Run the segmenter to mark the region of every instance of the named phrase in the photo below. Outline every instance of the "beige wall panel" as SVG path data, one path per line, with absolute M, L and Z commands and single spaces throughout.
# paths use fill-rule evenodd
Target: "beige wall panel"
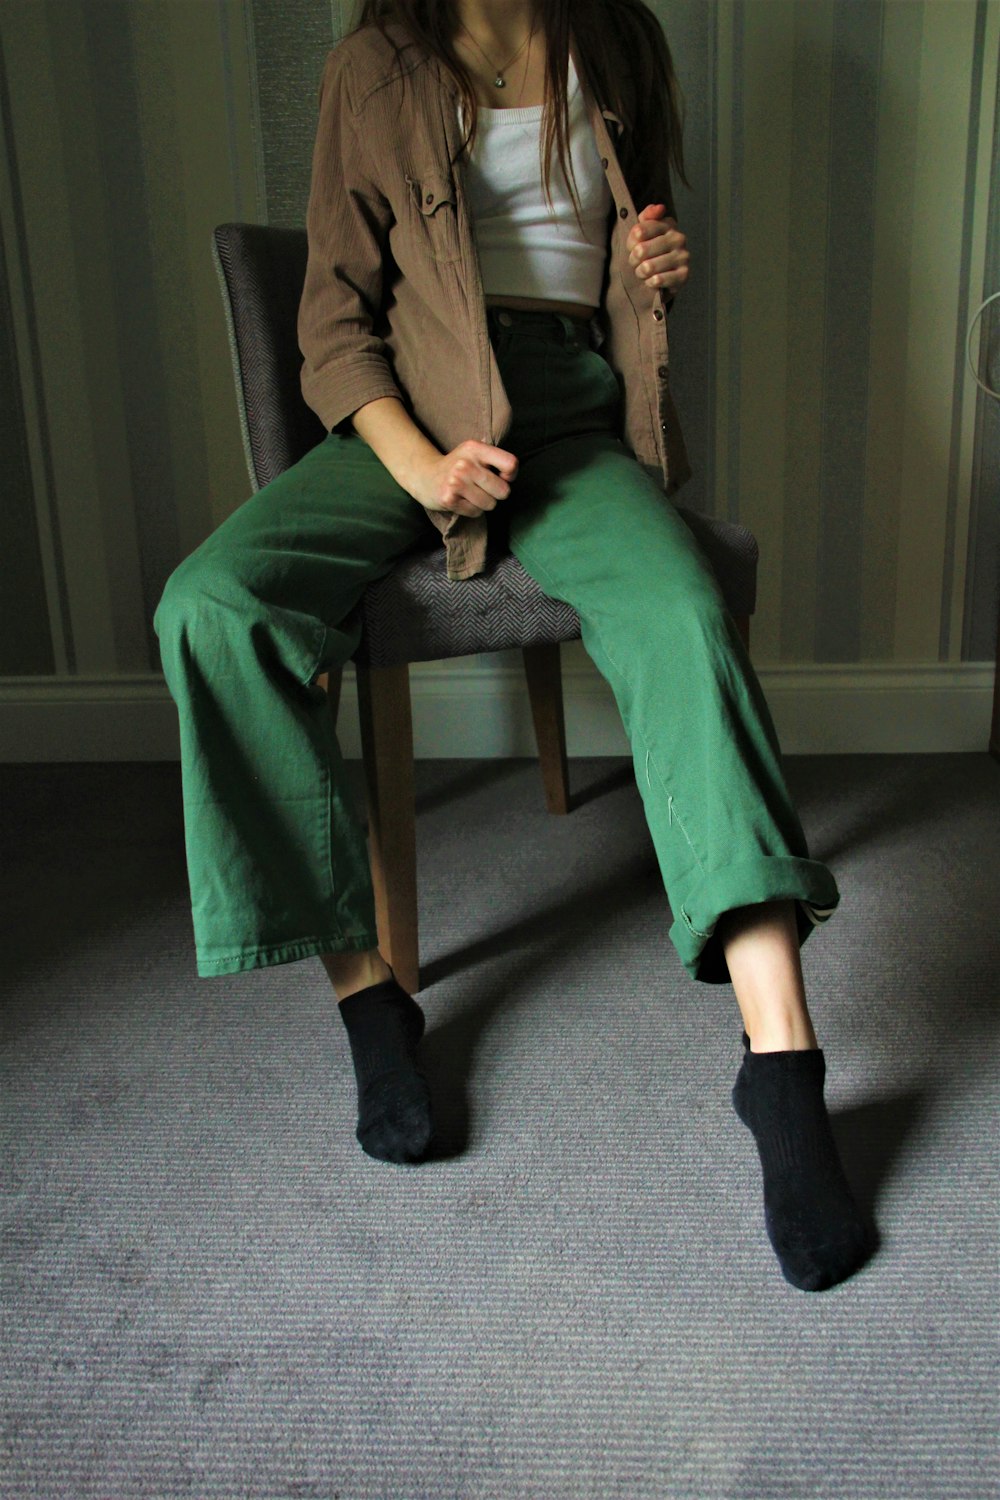
M 987 250 L 991 185 L 996 193 L 999 184 L 991 184 L 1000 58 L 1000 0 L 990 0 L 986 10 L 983 66 L 970 253 L 968 324 L 984 298 L 1000 289 L 1000 283 L 987 283 Z M 947 660 L 957 662 L 962 659 L 964 618 L 967 606 L 966 594 L 975 583 L 970 571 L 970 528 L 975 468 L 976 418 L 979 389 L 972 374 L 966 349 L 967 329 L 960 329 L 962 374 L 960 449 L 957 481 L 955 537 Z M 997 304 L 993 303 L 982 315 L 973 334 L 972 359 L 976 361 L 981 336 L 989 330 Z M 1000 359 L 994 367 L 1000 371 Z
M 940 602 L 945 550 L 952 426 L 957 419 L 953 405 L 955 346 L 962 333 L 958 326 L 964 195 L 964 166 L 969 112 L 975 6 L 950 0 L 927 0 L 923 8 L 919 110 L 916 120 L 916 171 L 908 224 L 909 311 L 905 376 L 905 411 L 900 458 L 901 501 L 898 537 L 894 661 L 932 661 L 938 659 Z
M 903 500 L 903 456 L 906 437 L 907 336 L 910 320 L 910 259 L 912 244 L 910 216 L 916 196 L 917 136 L 915 125 L 919 113 L 924 4 L 890 2 L 885 9 L 879 97 L 875 245 L 872 286 L 869 380 L 869 437 L 865 480 L 864 547 L 862 562 L 861 636 L 863 661 L 893 660 L 896 613 L 898 546 Z M 924 602 L 933 610 L 933 599 Z
M 964 348 L 966 279 L 971 316 L 982 294 L 1000 27 L 1000 0 L 987 0 L 986 63 L 978 102 L 971 97 L 978 0 L 886 0 L 880 48 L 878 6 L 860 35 L 859 77 L 878 76 L 873 255 L 857 268 L 861 288 L 871 275 L 871 338 L 857 324 L 848 367 L 868 381 L 860 558 L 842 543 L 858 536 L 852 509 L 839 537 L 847 589 L 818 608 L 818 559 L 830 539 L 831 469 L 824 474 L 824 419 L 832 423 L 824 379 L 846 389 L 825 345 L 841 324 L 823 324 L 830 295 L 847 295 L 828 259 L 830 196 L 837 183 L 829 157 L 832 79 L 843 62 L 845 0 L 719 0 L 706 6 L 703 25 L 715 30 L 714 224 L 716 307 L 712 414 L 718 514 L 737 514 L 760 538 L 762 567 L 752 646 L 757 664 L 814 661 L 822 627 L 849 615 L 865 663 L 937 661 L 942 603 L 950 606 L 949 656 L 960 657 L 968 556 L 976 391 L 968 373 L 956 405 L 956 359 Z M 262 143 L 268 131 L 294 133 L 279 109 L 256 121 L 251 0 L 129 0 L 120 8 L 130 33 L 119 54 L 95 49 L 94 0 L 8 0 L 0 16 L 10 90 L 11 146 L 22 190 L 28 277 L 13 299 L 22 379 L 30 376 L 27 334 L 34 303 L 40 363 L 39 412 L 25 399 L 57 671 L 116 676 L 150 666 L 144 625 L 157 579 L 249 495 L 225 326 L 209 233 L 221 221 L 261 221 Z M 116 204 L 136 207 L 117 221 L 149 227 L 152 286 L 141 337 L 154 342 L 161 387 L 137 407 L 120 352 L 136 302 L 116 281 L 108 250 Z M 355 20 L 352 0 L 309 0 L 288 12 L 281 0 L 258 0 L 295 55 L 311 58 L 317 24 L 335 35 Z M 114 139 L 112 100 L 131 118 L 132 103 L 107 91 L 129 68 L 134 57 L 140 149 L 105 178 L 99 141 Z M 975 217 L 968 222 L 965 176 L 970 110 L 980 109 Z M 128 425 L 151 409 L 164 432 L 162 453 Z M 68 651 L 61 648 L 55 572 L 65 558 Z M 875 125 L 859 110 L 857 170 L 868 169 Z M 140 455 L 164 479 L 161 493 L 129 472 Z M 52 506 L 43 490 L 45 444 L 51 452 Z M 299 10 L 313 17 L 310 41 L 296 24 Z M 151 284 L 138 258 L 132 258 L 141 289 Z M 670 30 L 671 2 L 654 6 Z M 307 102 L 294 96 L 295 132 Z M 15 200 L 4 193 L 5 235 Z
M 4 67 L 5 106 L 0 117 L 0 232 L 3 236 L 10 328 L 11 379 L 19 386 L 30 494 L 26 509 L 37 536 L 43 591 L 36 617 L 44 617 L 39 637 L 15 664 L 18 674 L 33 671 L 46 650 L 46 637 L 51 645 L 54 673 L 67 675 L 71 661 L 58 534 L 54 523 L 52 487 L 48 468 L 43 399 L 37 376 L 37 349 L 34 337 L 34 317 L 29 266 L 20 231 L 21 199 L 11 121 L 5 59 L 17 53 L 18 46 L 4 45 L 4 20 L 11 21 L 11 13 L 0 10 L 0 62 Z M 8 556 L 0 560 L 0 585 L 19 603 L 21 589 L 32 585 L 19 568 L 17 580 L 10 578 L 18 561 Z M 16 421 L 14 412 L 7 417 Z
M 165 422 L 171 437 L 181 554 L 190 552 L 250 491 L 242 452 L 222 306 L 210 250 L 210 229 L 234 216 L 236 196 L 222 73 L 222 40 L 217 7 L 194 0 L 177 0 L 172 4 L 142 4 L 132 12 L 150 231 L 154 254 L 158 316 L 165 356 Z M 247 129 L 236 153 L 236 167 L 253 183 L 252 145 L 247 162 Z
M 785 467 L 782 485 L 783 509 L 781 630 L 780 653 L 782 661 L 797 662 L 813 660 L 820 497 L 823 407 L 824 288 L 827 270 L 826 227 L 834 0 L 815 0 L 812 4 L 794 6 L 794 55 L 792 81 L 791 160 L 787 214 L 788 232 L 787 304 L 788 308 L 787 380 L 785 412 Z
M 229 113 L 227 140 L 229 163 L 228 183 L 234 219 L 240 222 L 265 222 L 265 210 L 260 147 L 256 116 L 252 23 L 246 0 L 218 0 L 222 26 L 220 64 L 224 71 Z
M 90 418 L 88 468 L 80 473 L 85 489 L 77 496 L 73 479 L 61 496 L 63 515 L 71 508 L 75 519 L 86 509 L 91 515 L 93 541 L 101 543 L 114 648 L 114 667 L 127 673 L 149 667 L 140 572 L 140 554 L 133 499 L 118 339 L 128 336 L 128 328 L 119 328 L 106 211 L 106 193 L 113 190 L 105 178 L 94 112 L 94 86 L 80 0 L 50 0 L 47 6 L 52 52 L 60 85 L 56 97 L 73 212 L 72 228 L 80 335 L 87 365 L 87 383 L 80 395 L 81 408 Z M 71 595 L 81 601 L 77 611 L 103 603 L 105 596 L 91 593 L 88 559 L 67 545 L 64 562 Z M 102 664 L 85 667 L 78 655 L 78 670 L 97 670 Z M 95 620 L 88 629 L 95 635 L 102 622 Z M 73 633 L 79 649 L 78 619 Z
M 177 165 L 183 184 L 189 273 L 194 315 L 194 355 L 198 390 L 201 394 L 203 454 L 210 522 L 215 527 L 252 493 L 242 449 L 231 360 L 219 284 L 210 253 L 210 233 L 217 224 L 235 220 L 239 203 L 247 220 L 259 221 L 248 88 L 243 93 L 243 114 L 233 120 L 227 117 L 225 65 L 248 80 L 249 69 L 243 25 L 229 27 L 229 43 L 239 48 L 224 60 L 217 5 L 207 6 L 203 0 L 176 0 L 164 8 L 170 25 L 170 61 L 177 88 Z
M 788 296 L 790 243 L 789 224 L 793 130 L 794 0 L 771 0 L 765 5 L 747 5 L 745 13 L 744 58 L 744 171 L 742 189 L 742 285 L 735 291 L 741 311 L 742 373 L 740 396 L 740 518 L 757 536 L 761 550 L 757 611 L 754 623 L 754 656 L 759 663 L 780 659 L 783 587 L 783 514 L 786 461 L 786 418 L 789 309 Z
M 103 529 L 91 383 L 100 374 L 85 313 L 88 287 L 86 259 L 79 255 L 80 184 L 74 176 L 80 154 L 93 139 L 94 128 L 83 70 L 66 67 L 67 54 L 84 45 L 78 4 L 68 2 L 51 21 L 48 4 L 15 7 L 5 15 L 3 35 L 17 166 L 21 186 L 25 233 L 40 352 L 41 420 L 51 459 L 53 509 L 64 555 L 70 630 L 78 672 L 114 672 L 117 668 L 111 590 Z
M 264 223 L 266 219 L 253 78 L 252 27 L 248 22 L 246 0 L 221 0 L 226 12 L 224 40 L 228 55 L 219 61 L 226 68 L 229 93 L 228 147 L 229 169 L 218 182 L 218 198 L 211 210 L 212 226 L 226 221 Z M 252 493 L 240 433 L 232 366 L 222 310 L 221 294 L 213 268 L 211 275 L 216 306 L 213 318 L 209 366 L 213 387 L 207 399 L 209 411 L 208 440 L 209 492 L 213 524 L 217 524 Z

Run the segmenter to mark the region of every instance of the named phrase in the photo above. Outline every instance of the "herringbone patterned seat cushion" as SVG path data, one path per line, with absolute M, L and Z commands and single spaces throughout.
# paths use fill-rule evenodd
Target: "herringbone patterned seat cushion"
M 462 581 L 447 579 L 445 549 L 439 543 L 433 550 L 416 552 L 401 562 L 383 579 L 368 587 L 360 608 L 363 627 L 362 641 L 354 660 L 370 666 L 385 666 L 580 639 L 580 624 L 576 611 L 566 604 L 549 598 L 510 553 L 491 559 L 487 572 Z M 703 517 L 681 506 L 676 507 L 691 528 L 718 579 L 731 614 L 753 613 L 757 554 L 756 538 L 744 527 Z

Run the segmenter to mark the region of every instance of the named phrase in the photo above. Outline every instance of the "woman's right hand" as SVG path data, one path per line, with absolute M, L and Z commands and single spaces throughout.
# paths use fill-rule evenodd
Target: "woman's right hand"
M 496 504 L 510 496 L 511 484 L 518 471 L 519 461 L 513 453 L 474 439 L 466 439 L 448 453 L 422 463 L 406 487 L 413 497 L 429 511 L 443 512 L 475 518 L 495 508 Z

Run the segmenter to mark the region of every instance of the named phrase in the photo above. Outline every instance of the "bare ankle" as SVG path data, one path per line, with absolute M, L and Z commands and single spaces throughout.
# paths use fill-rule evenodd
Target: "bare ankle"
M 818 1045 L 809 1015 L 802 974 L 794 906 L 791 900 L 761 903 L 724 913 L 718 924 L 736 997 L 753 1052 L 815 1049 Z
M 392 971 L 377 948 L 363 952 L 341 952 L 321 955 L 322 961 L 336 993 L 339 1002 L 359 991 L 392 978 Z
M 792 1016 L 765 1017 L 753 1020 L 752 1029 L 747 1026 L 747 1033 L 750 1038 L 751 1051 L 755 1053 L 814 1049 L 818 1047 L 817 1039 L 809 1018 L 796 1015 Z

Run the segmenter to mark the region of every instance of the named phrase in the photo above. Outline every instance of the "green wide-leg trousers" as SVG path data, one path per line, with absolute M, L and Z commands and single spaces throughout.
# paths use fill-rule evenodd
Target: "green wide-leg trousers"
M 588 342 L 586 324 L 562 315 L 489 310 L 493 347 L 514 408 L 514 425 L 502 444 L 521 461 L 511 494 L 490 516 L 523 566 L 548 595 L 569 602 L 580 614 L 584 647 L 612 688 L 631 747 L 637 782 L 673 917 L 669 937 L 691 977 L 716 984 L 730 979 L 722 946 L 713 936 L 719 915 L 736 906 L 792 898 L 801 942 L 836 909 L 840 897 L 831 870 L 812 858 L 787 787 L 775 727 L 754 670 L 710 566 L 681 515 L 618 437 L 620 395 L 614 373 Z M 358 644 L 356 608 L 365 588 L 430 535 L 427 515 L 358 436 L 334 433 L 233 513 L 170 577 L 155 616 L 164 670 L 180 716 L 185 833 L 198 973 L 205 977 L 377 944 L 365 835 L 351 797 L 319 673 L 343 666 Z

